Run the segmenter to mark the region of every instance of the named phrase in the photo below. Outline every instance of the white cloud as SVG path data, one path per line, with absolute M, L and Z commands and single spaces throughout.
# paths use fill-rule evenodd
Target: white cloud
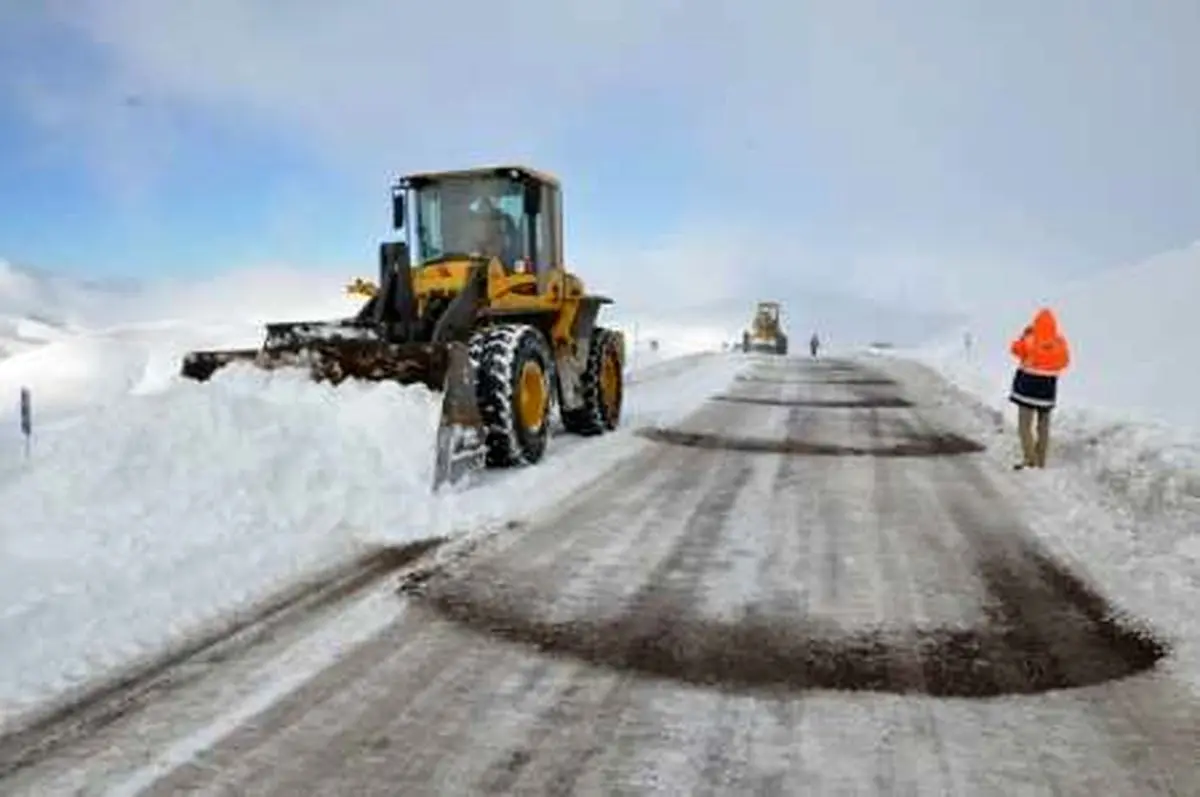
M 110 67 L 85 97 L 70 94 L 72 124 L 85 117 L 120 156 L 95 160 L 135 166 L 144 146 L 167 147 L 168 124 L 134 126 L 112 95 L 131 90 L 166 108 L 201 109 L 213 119 L 306 146 L 323 161 L 378 182 L 380 173 L 475 161 L 528 160 L 572 178 L 614 165 L 565 160 L 563 135 L 580 133 L 579 119 L 597 120 L 593 135 L 642 123 L 626 96 L 667 97 L 680 122 L 669 134 L 707 157 L 693 164 L 703 210 L 721 223 L 692 224 L 611 245 L 597 278 L 636 290 L 645 281 L 687 290 L 688 302 L 702 304 L 717 294 L 828 286 L 921 307 L 959 307 L 1001 289 L 1171 246 L 1200 227 L 1200 48 L 1200 5 L 1182 2 L 1098 4 L 1075 0 L 1015 0 L 1011 3 L 868 0 L 690 0 L 544 0 L 333 3 L 299 0 L 284 7 L 270 0 L 51 0 L 56 16 L 101 49 Z M 29 109 L 54 123 L 60 110 L 37 97 Z
M 572 0 L 524 3 L 484 3 L 449 0 L 437 4 L 367 0 L 345 5 L 305 1 L 290 3 L 285 14 L 277 3 L 239 0 L 184 1 L 166 4 L 145 0 L 87 0 L 62 6 L 63 16 L 111 54 L 118 70 L 150 94 L 181 98 L 284 134 L 307 138 L 334 160 L 361 159 L 374 166 L 384 163 L 427 167 L 430 161 L 492 158 L 499 153 L 521 158 L 544 146 L 558 124 L 622 71 L 621 52 L 639 46 L 651 28 L 625 24 L 644 3 L 616 0 L 602 4 Z

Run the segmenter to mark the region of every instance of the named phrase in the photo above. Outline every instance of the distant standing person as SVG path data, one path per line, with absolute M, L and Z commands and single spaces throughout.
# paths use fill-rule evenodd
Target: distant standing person
M 1061 334 L 1054 313 L 1046 307 L 1038 310 L 1031 325 L 1010 346 L 1011 353 L 1019 360 L 1013 379 L 1010 400 L 1018 406 L 1018 428 L 1023 457 L 1022 462 L 1014 466 L 1017 470 L 1029 467 L 1044 468 L 1048 450 L 1051 413 L 1056 404 L 1057 379 L 1070 363 L 1070 353 L 1066 338 Z M 1036 439 L 1033 429 L 1036 419 Z
M 818 335 L 814 332 L 810 339 L 810 351 L 813 358 L 817 357 L 820 341 Z

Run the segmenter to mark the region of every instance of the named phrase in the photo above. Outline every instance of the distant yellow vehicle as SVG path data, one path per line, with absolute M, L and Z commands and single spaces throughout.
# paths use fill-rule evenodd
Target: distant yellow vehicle
M 743 333 L 742 352 L 763 352 L 786 355 L 788 350 L 788 338 L 782 329 L 780 317 L 780 303 L 771 301 L 763 301 L 758 303 L 755 315 L 750 329 Z

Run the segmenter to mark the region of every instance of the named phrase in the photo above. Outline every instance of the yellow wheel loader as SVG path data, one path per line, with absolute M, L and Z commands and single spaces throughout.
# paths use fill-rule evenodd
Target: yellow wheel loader
M 742 352 L 765 352 L 786 355 L 788 350 L 788 338 L 782 328 L 780 317 L 780 306 L 778 302 L 764 301 L 758 303 L 751 329 L 743 332 Z
M 336 383 L 348 378 L 424 385 L 444 393 L 433 488 L 485 466 L 506 467 L 537 463 L 547 449 L 552 409 L 557 406 L 565 431 L 582 435 L 599 435 L 618 427 L 622 407 L 625 342 L 620 331 L 596 325 L 600 307 L 612 299 L 586 293 L 582 280 L 567 271 L 563 259 L 561 191 L 556 178 L 519 165 L 405 175 L 392 188 L 392 227 L 405 232 L 403 240 L 380 243 L 378 284 L 359 277 L 346 286 L 347 295 L 365 300 L 356 316 L 341 319 L 267 324 L 265 340 L 259 349 L 190 352 L 183 358 L 182 375 L 202 382 L 227 363 L 244 360 L 267 370 L 291 365 L 306 368 L 314 380 Z

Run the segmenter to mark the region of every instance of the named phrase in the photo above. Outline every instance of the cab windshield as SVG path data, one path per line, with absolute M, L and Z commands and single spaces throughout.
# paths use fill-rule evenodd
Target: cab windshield
M 458 258 L 472 257 L 499 258 L 507 268 L 527 256 L 525 244 L 524 188 L 521 182 L 503 177 L 480 176 L 476 177 L 446 178 L 416 188 L 414 192 L 416 211 L 416 264 L 422 265 Z

